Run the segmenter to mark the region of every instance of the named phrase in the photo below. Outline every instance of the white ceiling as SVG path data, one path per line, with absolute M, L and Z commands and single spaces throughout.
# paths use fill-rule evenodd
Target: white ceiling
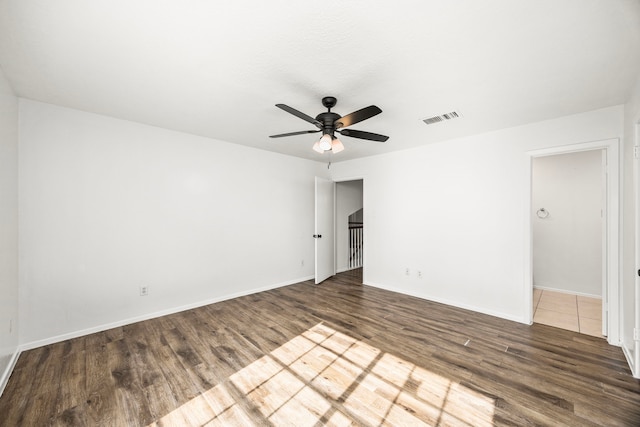
M 0 0 L 0 65 L 18 96 L 315 160 L 328 160 L 328 154 L 321 155 L 310 150 L 317 134 L 270 140 L 267 135 L 311 129 L 315 127 L 273 106 L 282 102 L 312 116 L 324 111 L 320 98 L 331 94 L 339 99 L 334 111 L 342 115 L 375 103 L 384 113 L 352 127 L 391 136 L 385 144 L 342 137 L 346 150 L 330 159 L 335 162 L 528 123 L 623 103 L 640 71 L 640 0 L 402 0 L 390 1 L 196 0 Z M 421 119 L 458 109 L 465 118 L 427 127 Z

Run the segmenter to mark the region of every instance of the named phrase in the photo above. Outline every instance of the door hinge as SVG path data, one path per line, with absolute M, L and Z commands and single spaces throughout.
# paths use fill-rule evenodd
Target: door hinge
M 640 157 L 640 146 L 635 146 L 633 147 L 634 157 L 635 159 L 639 159 Z

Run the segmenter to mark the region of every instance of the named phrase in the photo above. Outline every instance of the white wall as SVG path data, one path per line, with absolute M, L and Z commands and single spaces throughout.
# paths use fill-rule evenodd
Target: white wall
M 602 296 L 602 211 L 603 205 L 602 150 L 587 151 L 534 158 L 532 166 L 532 212 L 544 208 L 549 215 L 544 219 L 533 214 L 533 279 L 535 287 L 597 297 Z
M 21 99 L 20 104 L 20 263 L 21 341 L 29 347 L 163 312 L 313 277 L 314 175 L 326 175 L 322 164 L 228 143 Z M 149 296 L 139 297 L 140 285 L 150 286 Z
M 623 124 L 623 105 L 469 137 L 456 139 L 409 150 L 333 164 L 332 175 L 337 181 L 354 175 L 365 178 L 364 209 L 367 237 L 365 241 L 365 283 L 495 315 L 509 319 L 529 323 L 526 289 L 525 260 L 528 224 L 529 177 L 525 173 L 529 160 L 527 151 L 548 147 L 621 137 Z M 404 275 L 407 267 L 412 271 L 410 276 Z M 416 276 L 419 269 L 423 278 Z M 393 134 L 388 143 L 393 144 Z
M 325 165 L 217 141 L 34 102 L 20 100 L 20 258 L 21 343 L 36 345 L 136 318 L 298 280 L 313 276 L 313 175 L 325 176 Z M 528 150 L 620 137 L 623 129 L 623 107 L 615 107 L 435 144 L 401 152 L 332 164 L 331 174 L 336 181 L 356 176 L 365 177 L 366 283 L 525 322 L 524 262 L 526 177 L 523 172 Z M 150 285 L 150 296 L 138 297 L 138 286 Z M 411 276 L 403 274 L 406 267 L 411 268 Z
M 640 184 L 638 165 L 634 160 L 633 145 L 640 143 L 635 136 L 636 124 L 640 122 L 640 75 L 630 94 L 629 99 L 625 106 L 624 133 L 625 137 L 624 152 L 624 167 L 623 188 L 624 192 L 623 221 L 624 232 L 623 239 L 623 262 L 621 299 L 623 306 L 622 331 L 623 347 L 631 363 L 635 376 L 640 378 L 640 345 L 633 340 L 633 327 L 640 327 L 639 322 L 635 319 L 640 318 L 640 296 L 636 291 L 636 271 L 640 266 L 639 254 L 637 250 L 640 245 L 636 240 L 636 215 L 640 215 L 636 210 L 635 201 L 638 188 Z
M 349 269 L 349 242 L 348 219 L 349 215 L 362 208 L 363 198 L 363 184 L 362 180 L 340 182 L 336 184 L 336 267 L 338 272 L 344 271 Z
M 8 377 L 14 355 L 17 354 L 18 340 L 18 203 L 18 101 L 0 68 L 0 394 Z

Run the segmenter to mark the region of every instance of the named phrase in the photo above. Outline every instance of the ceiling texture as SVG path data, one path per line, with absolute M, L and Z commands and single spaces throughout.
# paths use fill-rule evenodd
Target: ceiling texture
M 337 162 L 558 117 L 624 103 L 640 71 L 640 0 L 401 0 L 395 1 L 189 0 L 0 0 L 0 65 L 17 96 L 313 160 Z M 318 154 L 311 149 L 319 133 L 270 140 L 269 135 L 311 129 L 316 127 L 275 107 L 281 102 L 314 117 L 325 110 L 321 103 L 322 96 L 335 96 L 339 100 L 333 111 L 343 115 L 374 103 L 384 111 L 352 128 L 391 136 L 385 144 L 340 136 L 346 150 L 337 154 Z M 421 119 L 457 110 L 464 117 L 427 126 Z

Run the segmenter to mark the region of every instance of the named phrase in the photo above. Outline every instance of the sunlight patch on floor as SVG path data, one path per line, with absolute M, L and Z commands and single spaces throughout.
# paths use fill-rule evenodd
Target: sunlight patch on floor
M 334 330 L 320 323 L 229 377 L 229 381 L 218 385 L 181 406 L 149 426 L 168 425 L 256 425 L 256 415 L 275 425 L 313 426 L 319 423 L 338 426 L 358 424 L 365 425 L 432 425 L 493 426 L 494 404 L 493 399 L 412 363 Z M 233 397 L 234 392 L 246 397 L 245 402 L 237 402 Z

